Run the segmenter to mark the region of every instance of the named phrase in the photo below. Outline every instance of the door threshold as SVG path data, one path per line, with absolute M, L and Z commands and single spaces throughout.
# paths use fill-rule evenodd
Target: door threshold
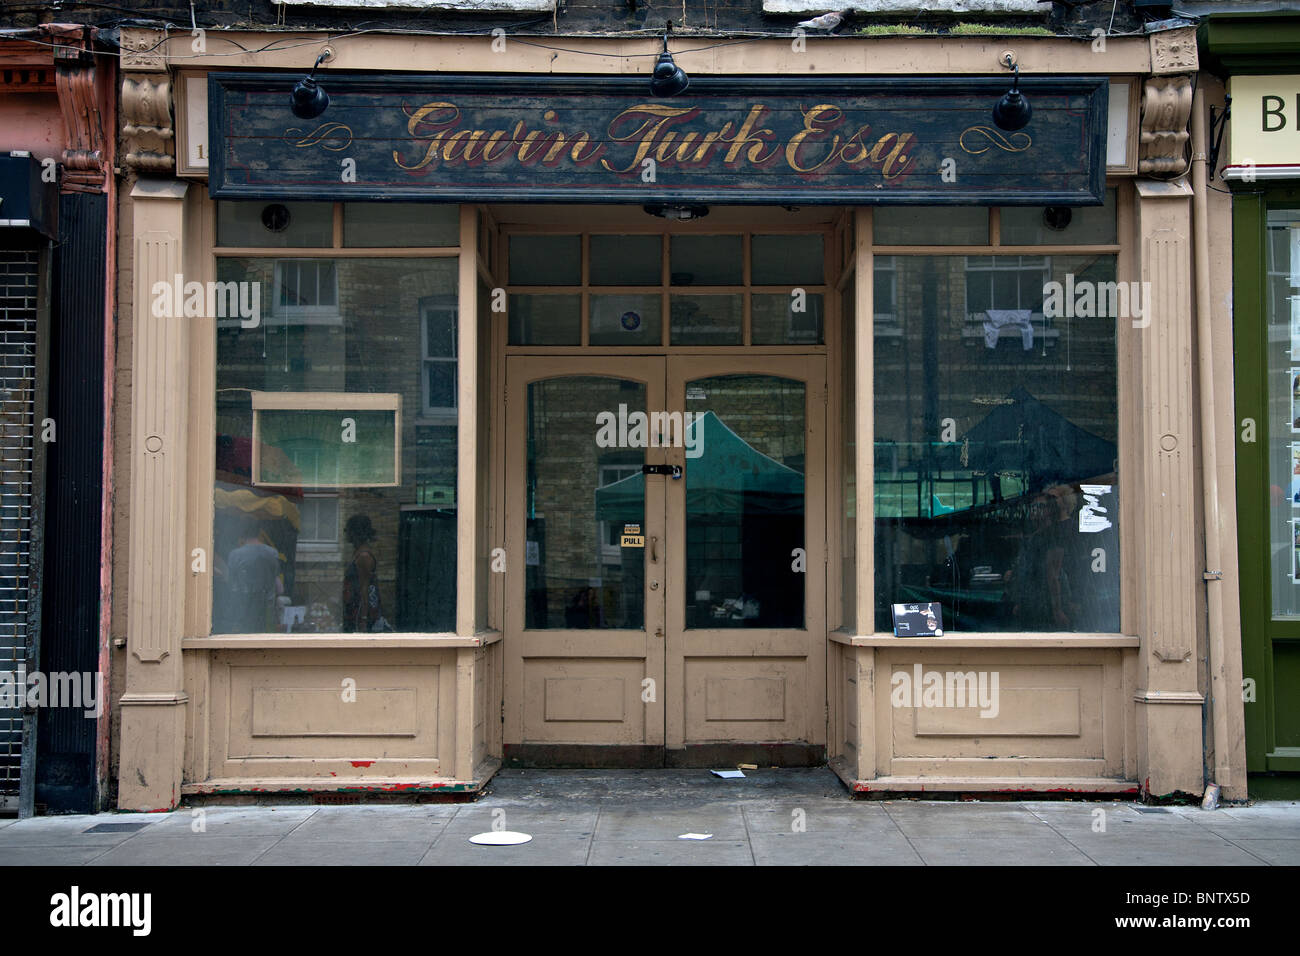
M 793 743 L 708 743 L 687 745 L 684 749 L 668 750 L 660 746 L 638 745 L 521 744 L 506 745 L 503 766 L 518 769 L 648 769 L 673 768 L 728 768 L 747 763 L 765 769 L 773 767 L 815 767 L 827 764 L 825 746 L 797 742 Z

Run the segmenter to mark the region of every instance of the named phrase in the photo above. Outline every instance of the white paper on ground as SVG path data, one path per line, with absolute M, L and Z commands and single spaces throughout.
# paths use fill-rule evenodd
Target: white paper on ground
M 711 839 L 713 834 L 689 833 L 679 835 L 678 839 L 689 840 L 704 840 Z
M 728 779 L 737 778 L 743 778 L 745 775 L 741 770 L 712 770 L 711 773 L 722 778 Z
M 469 842 L 479 845 L 497 846 L 518 845 L 532 841 L 532 836 L 524 833 L 509 831 L 490 831 L 469 837 Z

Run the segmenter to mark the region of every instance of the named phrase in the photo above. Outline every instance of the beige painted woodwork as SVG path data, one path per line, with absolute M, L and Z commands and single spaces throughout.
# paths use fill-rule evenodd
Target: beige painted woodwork
M 906 640 L 875 632 L 874 531 L 873 257 L 878 254 L 1071 254 L 1077 247 L 873 247 L 871 208 L 716 208 L 701 222 L 672 224 L 678 234 L 822 229 L 827 234 L 824 347 L 653 348 L 638 358 L 614 348 L 508 348 L 502 316 L 480 314 L 481 291 L 505 284 L 503 232 L 661 232 L 667 227 L 631 206 L 462 206 L 459 250 L 331 249 L 331 257 L 459 255 L 458 602 L 454 635 L 211 635 L 211 574 L 192 570 L 192 549 L 212 547 L 216 331 L 211 319 L 154 319 L 149 309 L 153 281 L 215 278 L 214 205 L 203 187 L 166 182 L 137 184 L 122 239 L 133 244 L 132 449 L 117 466 L 131 503 L 125 692 L 121 699 L 119 806 L 124 809 L 172 808 L 182 793 L 410 786 L 478 788 L 495 770 L 505 742 L 639 743 L 670 748 L 716 738 L 824 741 L 835 772 L 859 790 L 1201 790 L 1203 753 L 1197 634 L 1202 627 L 1192 368 L 1190 197 L 1177 185 L 1119 180 L 1119 244 L 1087 250 L 1118 256 L 1118 280 L 1151 280 L 1157 308 L 1150 329 L 1119 328 L 1121 634 L 1102 635 L 987 634 Z M 659 587 L 642 632 L 523 631 L 522 423 L 524 382 L 561 374 L 597 374 L 644 380 L 649 408 L 670 408 L 682 380 L 743 367 L 808 380 L 807 513 L 809 544 L 805 633 L 685 632 L 672 594 L 681 587 L 684 498 L 664 480 L 646 515 L 647 533 L 659 538 Z M 1104 57 L 1085 44 L 1051 37 L 828 39 L 809 56 L 778 37 L 731 45 L 680 37 L 673 54 L 692 75 L 999 74 L 1002 50 L 1013 49 L 1024 74 L 1109 75 L 1143 86 L 1148 74 L 1191 72 L 1163 43 L 1142 36 L 1108 38 Z M 319 42 L 244 55 L 237 68 L 306 70 L 326 44 L 336 51 L 326 70 L 391 70 L 396 63 L 463 72 L 643 75 L 658 39 L 565 37 L 557 50 L 515 43 L 502 56 L 483 37 L 320 36 Z M 919 662 L 927 669 L 998 670 L 1004 695 L 999 716 L 892 706 L 890 676 Z M 224 42 L 198 56 L 185 36 L 128 27 L 122 31 L 123 69 L 134 74 L 232 69 Z M 1221 210 L 1213 233 L 1216 364 L 1221 382 L 1230 376 L 1229 219 Z M 1221 509 L 1233 512 L 1231 388 L 1218 389 Z M 1231 716 L 1234 781 L 1244 781 L 1239 706 Z M 1235 629 L 1224 635 L 1232 675 L 1239 677 L 1240 641 Z M 640 701 L 645 675 L 663 674 L 655 704 Z M 234 31 L 228 39 L 261 51 L 266 34 Z M 356 679 L 361 706 L 341 703 L 341 681 Z M 495 547 L 506 549 L 506 574 L 487 571 Z M 853 475 L 854 517 L 846 520 L 845 473 Z M 742 715 L 754 735 L 709 716 Z M 736 644 L 721 656 L 708 644 L 717 635 Z M 1235 536 L 1225 524 L 1222 551 L 1235 555 Z M 266 255 L 266 250 L 221 249 L 221 255 Z M 1221 586 L 1235 599 L 1235 567 Z
M 1203 786 L 1201 747 L 1203 697 L 1198 688 L 1197 622 L 1194 616 L 1202 562 L 1194 521 L 1197 509 L 1193 450 L 1191 212 L 1191 188 L 1184 182 L 1137 181 L 1137 242 L 1141 281 L 1150 283 L 1150 325 L 1135 337 L 1142 399 L 1140 449 L 1144 507 L 1140 517 L 1139 552 L 1146 585 L 1139 613 L 1139 631 L 1145 642 L 1138 660 L 1137 716 L 1139 768 L 1150 791 L 1161 795 L 1178 790 L 1198 794 Z
M 507 486 L 506 743 L 663 746 L 672 751 L 700 743 L 796 742 L 824 744 L 825 484 L 825 356 L 729 356 L 672 354 L 608 358 L 513 355 L 507 358 Z M 646 408 L 682 412 L 687 381 L 725 374 L 770 375 L 797 380 L 805 384 L 805 628 L 686 629 L 685 620 L 686 482 L 648 476 L 644 533 L 646 545 L 645 627 L 638 630 L 526 630 L 524 497 L 527 385 L 572 375 L 614 377 L 644 383 Z M 647 462 L 692 467 L 684 448 L 647 448 Z M 654 699 L 642 701 L 643 680 L 655 681 Z
M 133 520 L 130 529 L 129 582 L 126 681 L 122 699 L 118 808 L 125 810 L 171 809 L 180 800 L 184 739 L 185 705 L 180 644 L 184 619 L 185 576 L 190 560 L 184 534 L 187 500 L 186 410 L 189 325 L 184 317 L 155 317 L 151 308 L 155 282 L 164 282 L 169 290 L 183 267 L 183 202 L 188 184 L 167 181 L 138 183 L 132 192 L 134 266 L 132 359 L 133 393 L 130 487 Z

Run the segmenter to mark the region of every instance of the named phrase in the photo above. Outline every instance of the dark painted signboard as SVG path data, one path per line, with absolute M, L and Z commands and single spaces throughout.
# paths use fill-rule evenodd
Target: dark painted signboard
M 331 101 L 319 118 L 301 121 L 290 112 L 290 92 L 299 74 L 209 74 L 210 194 L 219 198 L 409 199 L 439 201 L 585 202 L 1099 204 L 1103 197 L 1107 80 L 1099 77 L 1021 77 L 1020 86 L 1032 105 L 1032 120 L 1023 131 L 1003 132 L 992 123 L 992 108 L 1010 85 L 1010 77 L 843 77 L 808 79 L 769 77 L 695 77 L 684 96 L 660 99 L 649 94 L 646 77 L 494 77 L 463 75 L 359 75 L 321 72 L 316 75 Z

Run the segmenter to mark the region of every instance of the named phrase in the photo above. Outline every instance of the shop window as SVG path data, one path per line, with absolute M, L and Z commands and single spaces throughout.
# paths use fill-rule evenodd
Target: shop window
M 1273 620 L 1300 620 L 1300 209 L 1268 209 L 1265 228 L 1264 301 L 1268 371 L 1269 500 L 1268 515 L 1271 562 L 1270 588 Z
M 671 344 L 676 345 L 738 345 L 742 344 L 743 296 L 736 294 L 695 294 L 689 295 L 673 294 L 671 298 Z
M 1119 630 L 1117 322 L 1134 318 L 1130 297 L 1117 295 L 1115 256 L 899 256 L 890 262 L 877 258 L 877 289 L 891 271 L 896 284 L 897 348 L 875 349 L 875 473 L 876 627 L 890 631 L 892 603 L 941 602 L 950 631 L 1020 631 L 1114 632 Z M 977 310 L 984 310 L 977 334 L 969 334 Z
M 796 294 L 752 294 L 751 299 L 752 343 L 756 345 L 817 344 L 822 341 L 824 320 L 823 295 L 802 290 Z
M 454 365 L 458 265 L 456 258 L 391 258 L 281 259 L 271 256 L 218 257 L 217 274 L 222 281 L 260 283 L 274 307 L 257 323 L 218 324 L 216 332 L 216 453 L 212 628 L 214 633 L 443 631 L 455 625 L 457 425 L 453 417 L 432 426 L 420 411 L 455 412 L 454 373 L 429 371 Z M 329 324 L 319 324 L 326 313 L 336 316 Z
M 903 336 L 897 313 L 897 279 L 896 256 L 875 256 L 873 284 L 874 336 L 877 339 L 897 339 Z

